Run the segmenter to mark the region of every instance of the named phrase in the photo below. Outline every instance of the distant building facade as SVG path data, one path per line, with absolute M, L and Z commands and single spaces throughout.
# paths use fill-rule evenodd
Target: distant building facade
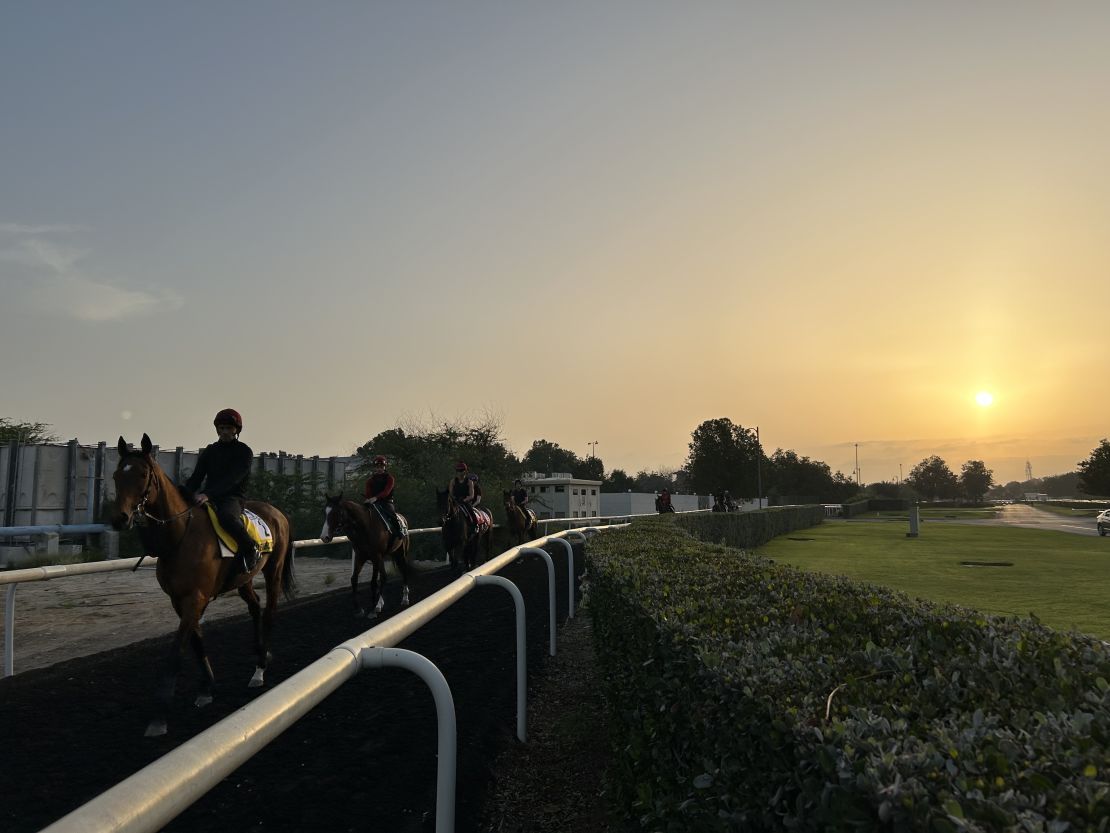
M 522 485 L 529 491 L 529 507 L 536 512 L 538 518 L 580 518 L 598 517 L 600 513 L 600 489 L 601 481 L 574 478 L 571 473 L 558 472 L 549 474 L 534 472 L 528 472 L 521 477 Z

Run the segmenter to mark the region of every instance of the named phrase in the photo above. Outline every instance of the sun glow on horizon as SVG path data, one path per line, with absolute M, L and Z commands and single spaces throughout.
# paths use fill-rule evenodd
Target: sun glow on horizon
M 975 400 L 978 405 L 985 408 L 990 406 L 993 402 L 993 395 L 987 391 L 980 391 L 975 396 Z

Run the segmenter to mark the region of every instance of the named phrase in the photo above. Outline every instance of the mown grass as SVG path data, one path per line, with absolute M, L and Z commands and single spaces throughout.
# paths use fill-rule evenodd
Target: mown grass
M 1083 536 L 1054 531 L 1008 527 L 947 524 L 922 525 L 919 538 L 906 538 L 907 526 L 833 521 L 774 540 L 757 551 L 781 563 L 887 586 L 917 597 L 939 602 L 947 602 L 998 614 L 1034 615 L 1052 628 L 1082 632 L 1110 640 L 1110 538 Z M 962 567 L 961 562 L 1010 562 L 1012 566 Z

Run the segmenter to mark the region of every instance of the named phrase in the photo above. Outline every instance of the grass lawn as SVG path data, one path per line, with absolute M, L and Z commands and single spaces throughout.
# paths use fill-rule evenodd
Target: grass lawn
M 1038 510 L 1066 517 L 1088 517 L 1093 518 L 1099 514 L 1103 507 L 1073 508 L 1053 505 L 1045 503 L 1028 504 Z
M 779 537 L 757 551 L 781 563 L 892 587 L 914 597 L 955 604 L 997 614 L 1035 615 L 1045 624 L 1061 630 L 1078 630 L 1110 641 L 1110 538 L 1081 536 L 1055 531 L 1009 527 L 944 524 L 923 524 L 918 539 L 906 538 L 907 525 L 834 521 Z M 1012 566 L 962 567 L 960 561 L 1011 562 Z

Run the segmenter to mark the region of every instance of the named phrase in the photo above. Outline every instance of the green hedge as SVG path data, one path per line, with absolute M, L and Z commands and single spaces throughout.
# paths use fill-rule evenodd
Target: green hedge
M 822 522 L 824 515 L 823 506 L 810 506 L 773 508 L 755 512 L 698 514 L 672 516 L 677 524 L 695 537 L 707 542 L 724 544 L 741 549 L 752 549 L 767 543 L 775 537 L 797 529 L 809 528 Z
M 1028 620 L 1005 619 L 919 602 L 888 590 L 782 566 L 721 545 L 698 542 L 676 524 L 647 522 L 593 538 L 588 552 L 592 617 L 618 765 L 611 775 L 614 795 L 645 831 L 781 830 L 1064 831 L 1110 829 L 1110 651 L 1095 639 L 1053 631 Z M 715 538 L 717 518 L 706 515 L 705 538 Z

